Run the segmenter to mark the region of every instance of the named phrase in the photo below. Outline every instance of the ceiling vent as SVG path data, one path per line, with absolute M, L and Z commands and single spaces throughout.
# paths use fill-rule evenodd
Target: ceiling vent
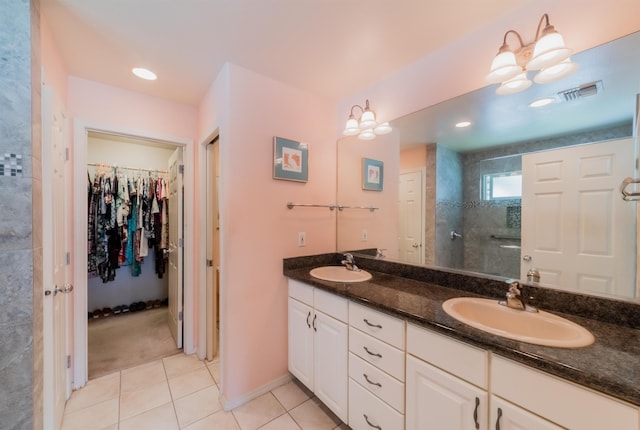
M 582 98 L 596 95 L 603 90 L 602 81 L 594 82 L 582 85 L 578 87 L 562 91 L 558 93 L 562 101 L 572 101 L 577 100 Z

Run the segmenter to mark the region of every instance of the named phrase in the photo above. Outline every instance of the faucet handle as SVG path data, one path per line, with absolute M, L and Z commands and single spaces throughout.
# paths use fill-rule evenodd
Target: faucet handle
M 517 281 L 512 280 L 507 282 L 509 285 L 507 296 L 509 298 L 513 298 L 517 297 L 521 295 L 521 291 L 519 282 Z

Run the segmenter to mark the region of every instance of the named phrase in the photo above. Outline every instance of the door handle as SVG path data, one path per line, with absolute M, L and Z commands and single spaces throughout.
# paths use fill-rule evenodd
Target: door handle
M 63 286 L 58 288 L 57 284 L 52 292 L 52 290 L 45 290 L 44 294 L 46 295 L 44 296 L 48 296 L 52 294 L 55 296 L 59 293 L 69 293 L 73 291 L 73 285 L 69 284 L 63 284 Z
M 419 246 L 420 245 L 416 243 L 411 246 L 414 248 L 418 248 Z

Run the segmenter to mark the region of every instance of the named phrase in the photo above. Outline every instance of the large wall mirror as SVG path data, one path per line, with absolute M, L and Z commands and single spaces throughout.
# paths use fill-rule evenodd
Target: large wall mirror
M 557 82 L 532 85 L 527 91 L 502 97 L 495 94 L 495 86 L 485 87 L 392 121 L 393 133 L 363 142 L 354 137 L 341 139 L 338 144 L 338 204 L 368 209 L 346 209 L 338 213 L 337 251 L 383 249 L 384 258 L 415 264 L 434 266 L 507 278 L 526 279 L 529 269 L 538 269 L 541 285 L 638 300 L 636 202 L 623 200 L 619 188 L 625 177 L 637 178 L 638 128 L 637 111 L 640 75 L 640 31 L 573 56 L 579 71 Z M 362 172 L 367 159 L 382 163 L 384 175 L 380 189 L 367 189 Z M 552 103 L 534 109 L 530 103 L 550 96 Z M 472 125 L 458 129 L 455 124 L 468 120 Z

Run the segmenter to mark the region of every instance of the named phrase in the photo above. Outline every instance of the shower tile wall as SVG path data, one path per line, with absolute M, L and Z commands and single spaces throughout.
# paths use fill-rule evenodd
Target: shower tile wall
M 34 327 L 42 324 L 42 297 L 33 295 L 34 283 L 41 279 L 41 270 L 34 274 L 34 261 L 41 261 L 41 229 L 32 229 L 33 201 L 39 200 L 40 180 L 34 180 L 34 171 L 39 171 L 41 152 L 32 150 L 32 142 L 40 143 L 39 116 L 39 96 L 32 102 L 32 90 L 39 91 L 40 65 L 37 58 L 32 59 L 32 50 L 38 51 L 39 1 L 19 0 L 5 0 L 0 3 L 0 100 L 0 161 L 2 173 L 0 179 L 0 234 L 0 283 L 2 290 L 0 297 L 0 335 L 3 340 L 0 344 L 0 415 L 3 428 L 41 428 L 41 394 L 40 384 L 42 373 L 42 334 L 34 338 Z
M 462 160 L 460 154 L 438 145 L 436 151 L 437 166 L 436 171 L 436 219 L 435 238 L 436 258 L 435 262 L 437 266 L 462 269 L 465 234 L 463 226 L 463 216 L 462 205 L 463 201 L 462 174 Z M 462 238 L 451 239 L 451 231 L 461 234 Z

